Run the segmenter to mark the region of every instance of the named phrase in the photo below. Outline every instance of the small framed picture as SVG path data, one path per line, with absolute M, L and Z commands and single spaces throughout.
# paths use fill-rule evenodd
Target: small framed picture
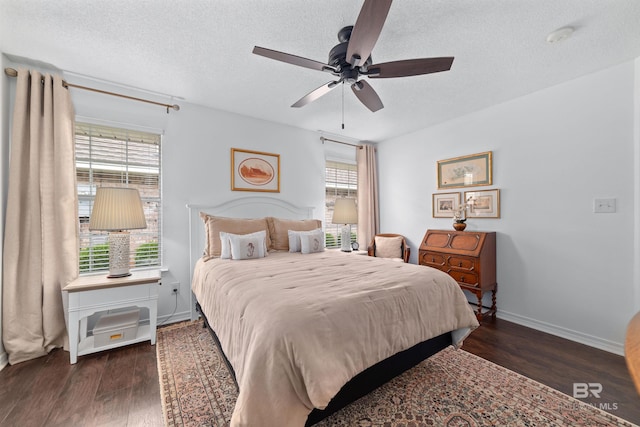
M 280 156 L 277 154 L 231 148 L 231 191 L 279 192 L 280 192 Z
M 468 206 L 467 215 L 468 218 L 500 218 L 500 189 L 492 189 L 494 190 L 470 191 L 464 192 L 464 199 Z
M 435 218 L 453 218 L 455 211 L 460 204 L 460 193 L 436 193 L 432 194 L 432 216 Z
M 492 151 L 437 161 L 437 168 L 438 190 L 444 190 L 454 188 L 492 185 Z

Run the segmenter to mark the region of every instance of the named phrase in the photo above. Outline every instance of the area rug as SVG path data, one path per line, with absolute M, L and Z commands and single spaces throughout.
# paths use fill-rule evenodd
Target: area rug
M 321 422 L 316 426 L 356 426 L 407 427 L 438 426 L 457 427 L 490 426 L 634 426 L 632 424 L 537 382 L 464 351 L 449 347 Z M 209 332 L 198 321 L 181 323 L 159 329 L 157 337 L 157 357 L 163 409 L 166 426 L 228 426 L 237 396 L 235 384 L 220 352 Z

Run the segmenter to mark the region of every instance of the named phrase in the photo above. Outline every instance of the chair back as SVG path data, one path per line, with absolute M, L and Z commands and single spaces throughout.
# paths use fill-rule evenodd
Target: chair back
M 407 243 L 405 237 L 399 234 L 391 233 L 383 233 L 379 234 L 376 234 L 373 238 L 370 245 L 368 246 L 367 251 L 369 256 L 376 256 L 376 250 L 375 237 L 401 237 L 401 258 L 403 262 L 408 263 L 410 255 L 410 248 Z

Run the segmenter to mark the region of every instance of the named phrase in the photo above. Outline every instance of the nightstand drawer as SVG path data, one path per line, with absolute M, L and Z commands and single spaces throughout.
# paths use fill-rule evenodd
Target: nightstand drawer
M 476 262 L 476 258 L 457 256 L 453 256 L 449 257 L 448 262 L 448 266 L 455 269 L 460 269 L 470 271 L 475 269 Z
M 451 270 L 447 272 L 451 276 L 458 282 L 470 286 L 479 286 L 479 281 L 478 276 L 473 272 L 459 271 L 455 270 Z
M 420 254 L 420 264 L 429 266 L 440 269 L 442 270 L 446 264 L 446 259 L 442 254 L 431 252 L 425 252 Z

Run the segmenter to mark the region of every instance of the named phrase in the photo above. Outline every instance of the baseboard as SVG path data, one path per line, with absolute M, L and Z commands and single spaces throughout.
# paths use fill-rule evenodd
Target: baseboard
M 497 317 L 511 322 L 547 333 L 557 336 L 602 350 L 622 356 L 624 356 L 624 345 L 621 343 L 617 343 L 579 332 L 523 316 L 498 310 Z
M 187 310 L 187 311 L 175 313 L 172 315 L 167 315 L 158 317 L 157 322 L 157 326 L 163 325 L 180 322 L 191 319 L 191 312 Z
M 0 352 L 0 370 L 4 369 L 8 364 L 8 355 L 6 352 L 2 352 L 1 354 Z

